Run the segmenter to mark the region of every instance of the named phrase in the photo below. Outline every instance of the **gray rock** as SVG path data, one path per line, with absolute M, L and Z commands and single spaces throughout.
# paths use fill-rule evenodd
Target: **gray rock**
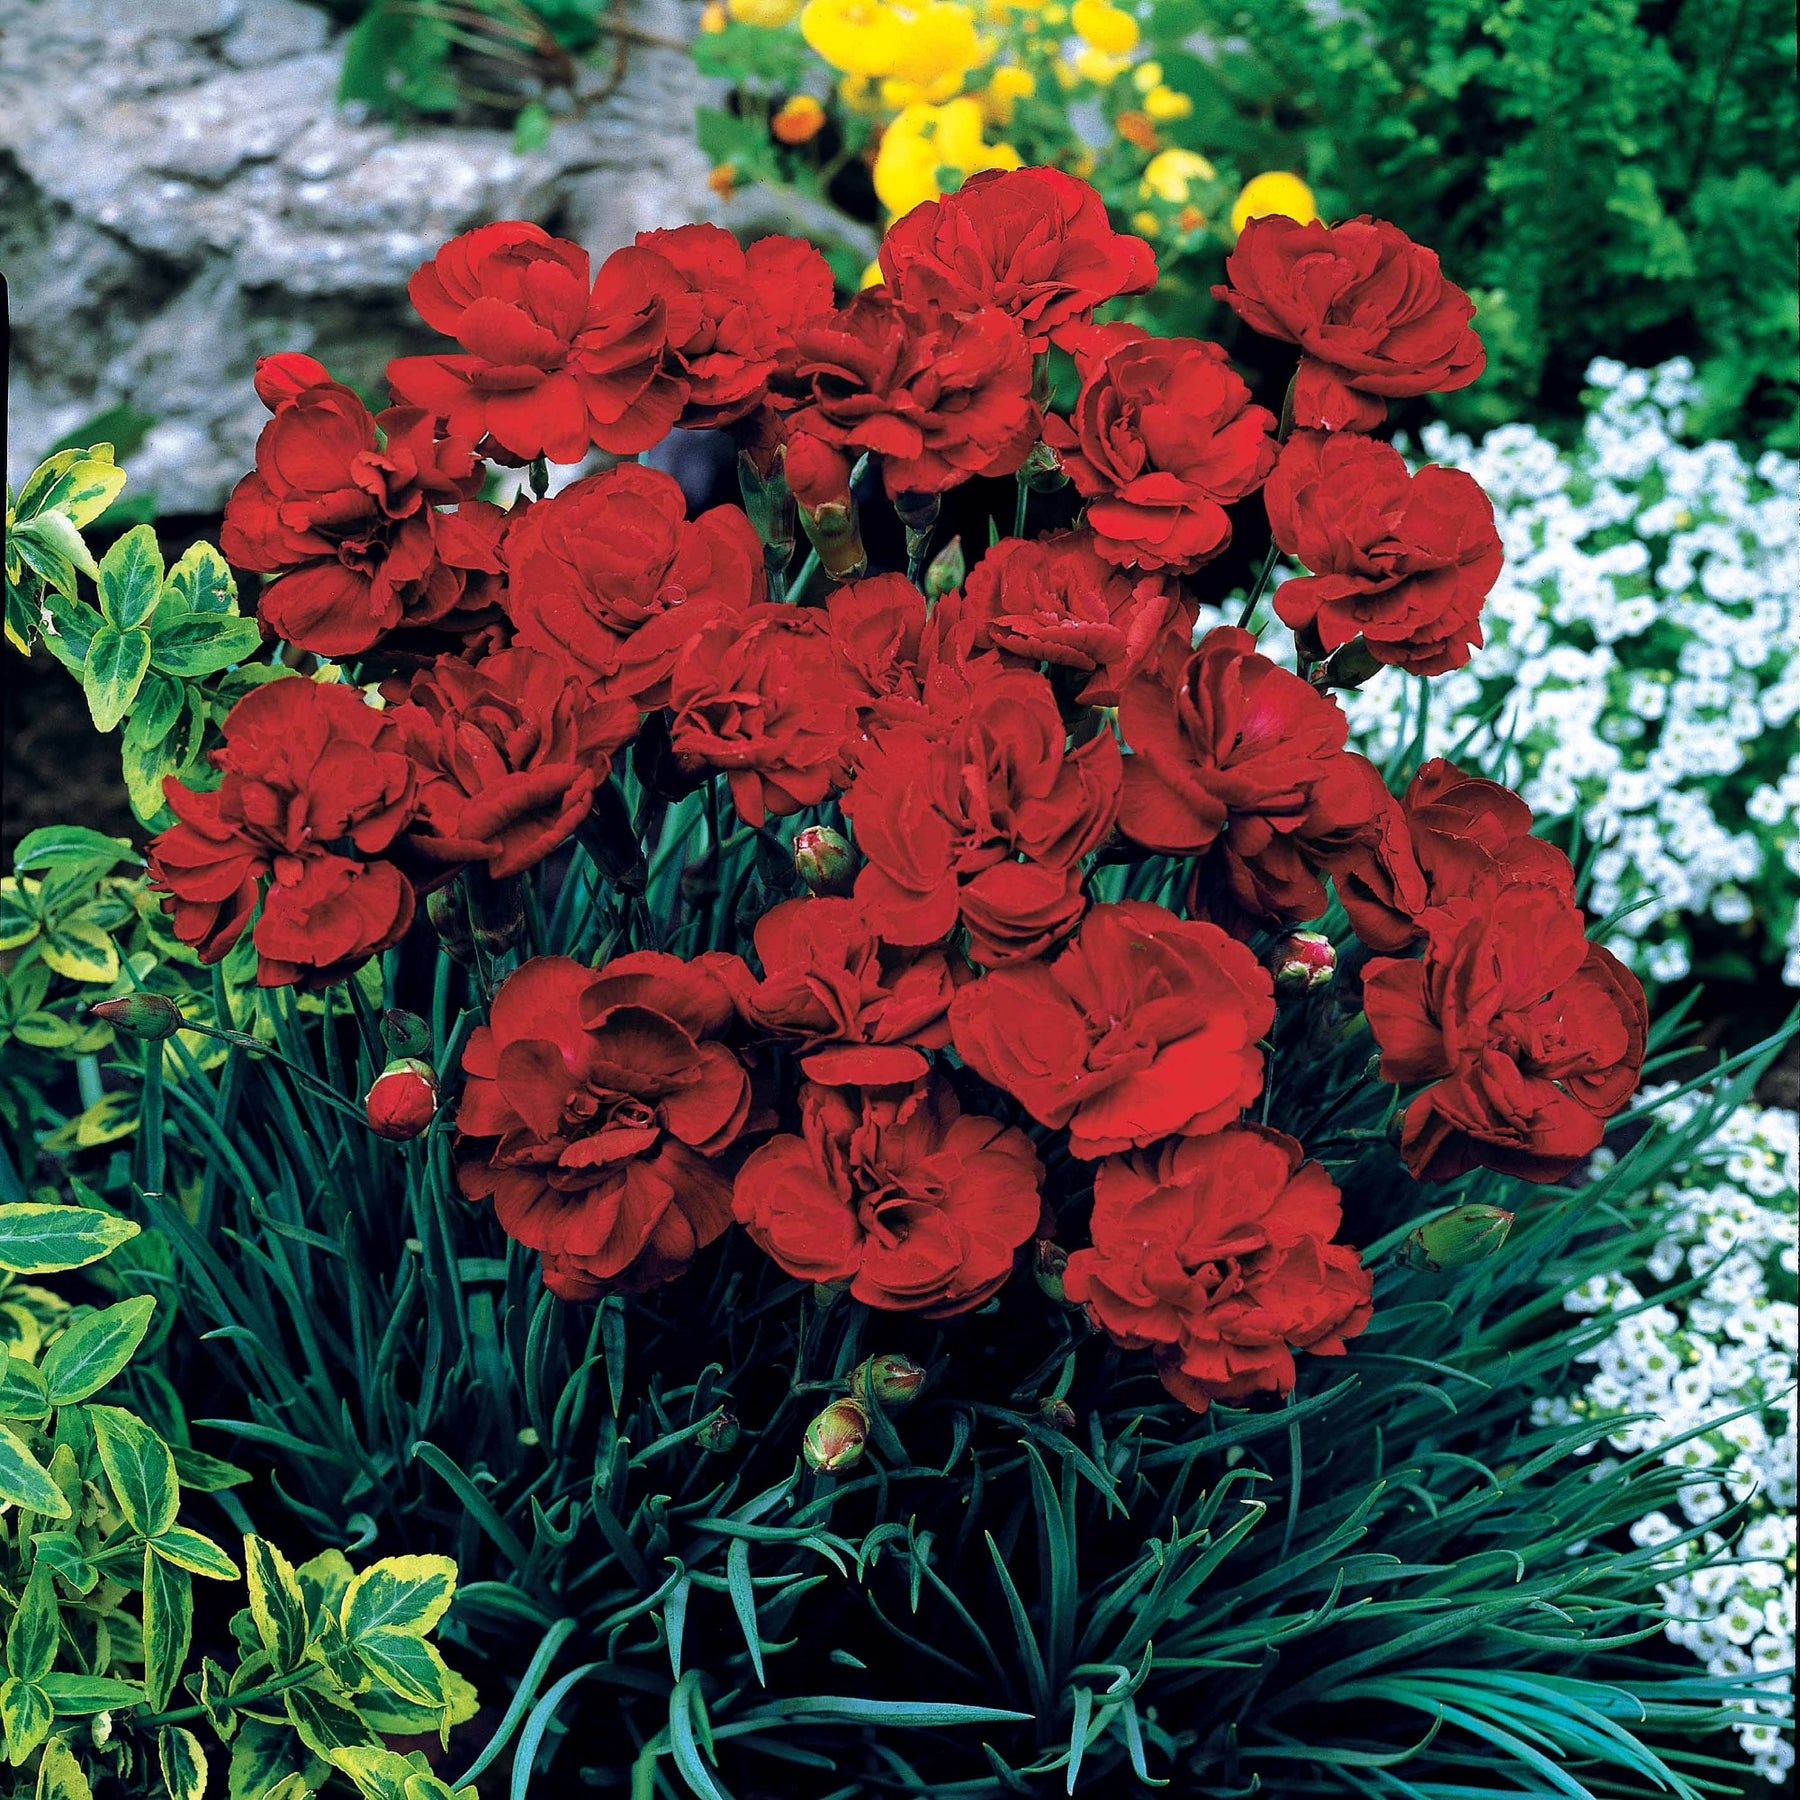
M 633 43 L 625 81 L 605 95 L 611 54 L 598 50 L 542 148 L 519 154 L 508 132 L 435 127 L 400 130 L 336 106 L 343 40 L 328 14 L 294 0 L 0 0 L 0 260 L 10 283 L 13 333 L 7 475 L 16 483 L 52 442 L 123 402 L 156 421 L 126 466 L 166 514 L 214 513 L 248 465 L 265 415 L 249 384 L 256 356 L 281 348 L 307 349 L 364 391 L 377 390 L 388 358 L 435 345 L 405 302 L 405 280 L 447 237 L 495 218 L 530 217 L 582 242 L 597 259 L 646 227 L 719 216 L 693 132 L 693 107 L 706 90 L 681 50 Z M 697 0 L 635 0 L 631 19 L 640 30 L 681 42 L 692 36 Z

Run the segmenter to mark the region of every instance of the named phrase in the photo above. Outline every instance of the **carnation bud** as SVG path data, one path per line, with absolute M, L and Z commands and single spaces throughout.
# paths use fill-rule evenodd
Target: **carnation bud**
M 1034 446 L 1019 470 L 1019 477 L 1031 491 L 1038 493 L 1055 492 L 1068 485 L 1070 478 L 1065 469 L 1061 455 L 1045 442 L 1039 441 Z
M 793 860 L 796 873 L 809 892 L 816 896 L 847 896 L 853 887 L 858 863 L 856 852 L 842 834 L 828 827 L 812 826 L 797 832 L 793 840 Z
M 175 1000 L 160 994 L 140 991 L 93 1004 L 89 1011 L 115 1028 L 137 1038 L 153 1041 L 168 1039 L 184 1027 L 183 1016 Z
M 765 560 L 772 569 L 785 568 L 794 547 L 796 528 L 796 503 L 785 474 L 781 457 L 759 458 L 749 450 L 740 450 L 737 460 L 740 490 L 744 509 L 765 548 Z M 759 468 L 759 462 L 767 462 L 767 469 Z
M 474 951 L 473 939 L 468 923 L 466 906 L 459 888 L 454 883 L 434 890 L 426 897 L 427 916 L 444 949 L 455 961 L 466 966 L 472 962 Z
M 1322 669 L 1315 670 L 1310 678 L 1319 689 L 1333 688 L 1352 689 L 1360 688 L 1385 666 L 1371 654 L 1364 639 L 1358 637 L 1335 651 Z
M 1038 1409 L 1043 1421 L 1057 1431 L 1065 1433 L 1072 1431 L 1077 1423 L 1077 1414 L 1067 1400 L 1059 1396 L 1047 1396 L 1040 1400 Z
M 834 579 L 842 581 L 858 578 L 866 567 L 867 557 L 861 536 L 857 505 L 851 486 L 851 465 L 841 452 L 809 433 L 798 433 L 790 440 L 785 453 L 786 478 L 800 509 L 801 523 L 824 568 Z
M 915 492 L 904 492 L 892 498 L 900 523 L 910 532 L 921 533 L 928 532 L 936 525 L 941 509 L 941 495 L 937 493 Z
M 1069 1305 L 1064 1283 L 1064 1277 L 1070 1259 L 1067 1249 L 1050 1239 L 1038 1239 L 1035 1247 L 1034 1274 L 1037 1284 L 1044 1293 L 1059 1305 Z
M 868 1358 L 854 1370 L 851 1381 L 852 1396 L 861 1402 L 871 1397 L 886 1406 L 895 1407 L 904 1406 L 917 1396 L 926 1379 L 926 1370 L 910 1359 L 896 1354 L 882 1354 Z
M 431 1065 L 416 1058 L 404 1057 L 389 1062 L 365 1096 L 365 1110 L 370 1127 L 379 1136 L 396 1142 L 418 1137 L 430 1125 L 438 1106 L 438 1087 L 436 1075 Z
M 490 957 L 505 954 L 524 936 L 526 925 L 522 884 L 514 876 L 496 880 L 487 874 L 484 867 L 475 864 L 465 874 L 468 885 L 470 915 L 475 940 Z
M 1498 1252 L 1506 1240 L 1515 1216 L 1512 1212 L 1482 1204 L 1470 1204 L 1452 1210 L 1415 1229 L 1402 1244 L 1402 1260 L 1412 1268 L 1434 1272 L 1464 1267 L 1484 1260 Z
M 861 1403 L 847 1398 L 834 1401 L 812 1420 L 806 1430 L 801 1449 L 807 1466 L 817 1472 L 841 1472 L 854 1466 L 863 1457 L 869 1428 L 868 1416 Z
M 925 573 L 925 591 L 928 597 L 936 599 L 960 587 L 966 576 L 967 567 L 959 535 L 952 537 L 948 543 L 930 562 Z
M 391 1008 L 383 1013 L 380 1025 L 382 1040 L 391 1058 L 427 1058 L 432 1048 L 431 1031 L 428 1022 L 416 1014 L 397 1008 Z
M 722 1410 L 717 1416 L 707 1421 L 695 1438 L 702 1451 L 713 1454 L 725 1454 L 734 1448 L 740 1436 L 740 1423 L 735 1414 Z
M 1318 932 L 1299 930 L 1286 934 L 1266 956 L 1265 961 L 1279 992 L 1299 993 L 1328 986 L 1333 980 L 1336 972 L 1336 951 L 1329 938 Z

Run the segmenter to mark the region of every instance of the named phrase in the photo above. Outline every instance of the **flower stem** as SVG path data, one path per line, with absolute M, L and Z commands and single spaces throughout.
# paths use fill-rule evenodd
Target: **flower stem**
M 1279 554 L 1279 546 L 1271 541 L 1268 552 L 1237 622 L 1238 629 L 1248 629 L 1270 579 Z

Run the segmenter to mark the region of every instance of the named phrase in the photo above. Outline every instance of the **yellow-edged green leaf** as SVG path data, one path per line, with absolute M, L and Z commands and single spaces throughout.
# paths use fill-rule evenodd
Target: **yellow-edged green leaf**
M 67 1121 L 44 1139 L 45 1148 L 61 1153 L 74 1149 L 92 1148 L 130 1136 L 138 1128 L 139 1104 L 135 1095 L 121 1091 L 108 1092 L 82 1113 Z
M 179 1503 L 179 1486 L 172 1456 L 160 1437 L 136 1416 L 117 1407 L 96 1405 L 85 1409 L 95 1431 L 96 1449 L 122 1512 L 133 1528 L 148 1538 L 159 1538 L 175 1524 Z
M 23 1357 L 4 1351 L 4 1362 L 0 1366 L 0 1418 L 33 1422 L 49 1417 L 50 1403 L 44 1380 L 38 1369 Z
M 333 1765 L 352 1780 L 365 1800 L 414 1800 L 414 1789 L 408 1783 L 416 1783 L 421 1776 L 431 1780 L 428 1766 L 421 1755 L 406 1756 L 384 1748 L 349 1748 L 334 1752 L 330 1759 Z
M 252 1480 L 250 1472 L 223 1460 L 185 1446 L 170 1445 L 171 1453 L 175 1459 L 177 1474 L 183 1488 L 202 1493 L 220 1492 Z
M 110 984 L 118 977 L 120 962 L 116 946 L 105 931 L 81 919 L 66 919 L 49 925 L 42 934 L 40 954 L 51 969 L 71 980 L 94 984 Z
M 290 1721 L 306 1746 L 322 1757 L 328 1758 L 334 1750 L 362 1746 L 376 1746 L 378 1741 L 353 1708 L 326 1694 L 305 1688 L 296 1687 L 285 1691 L 282 1697 Z
M 13 867 L 20 872 L 37 872 L 70 865 L 91 866 L 101 873 L 125 861 L 136 863 L 140 860 L 129 841 L 84 827 L 72 825 L 51 825 L 34 830 L 22 837 L 14 854 Z
M 22 1042 L 35 1048 L 50 1050 L 64 1050 L 78 1043 L 83 1034 L 67 1021 L 50 1012 L 40 1010 L 28 1013 L 12 1022 L 12 1034 Z
M 36 1202 L 0 1203 L 0 1268 L 21 1275 L 39 1275 L 78 1268 L 97 1261 L 140 1232 L 137 1224 L 114 1215 L 74 1206 Z
M 6 1665 L 9 1674 L 24 1683 L 39 1684 L 54 1666 L 60 1634 L 60 1611 L 54 1591 L 52 1572 L 47 1564 L 36 1564 L 26 1584 L 9 1627 L 6 1642 Z
M 149 1704 L 154 1710 L 164 1707 L 185 1665 L 192 1633 L 192 1579 L 186 1570 L 161 1559 L 146 1545 L 143 1576 L 143 1623 L 145 1658 L 145 1684 Z
M 233 1742 L 228 1775 L 228 1800 L 268 1800 L 292 1781 L 302 1782 L 297 1792 L 305 1796 L 312 1791 L 302 1778 L 309 1754 L 290 1728 L 245 1718 Z
M 15 1767 L 20 1766 L 38 1747 L 49 1733 L 54 1717 L 51 1703 L 44 1690 L 33 1682 L 8 1677 L 0 1686 L 0 1726 L 3 1726 L 7 1759 Z
M 56 1737 L 46 1745 L 40 1763 L 35 1800 L 93 1800 L 91 1787 L 84 1771 L 65 1741 Z
M 101 610 L 107 622 L 122 632 L 144 625 L 161 599 L 164 564 L 154 527 L 143 523 L 124 533 L 108 550 L 98 565 L 97 580 Z
M 98 1583 L 98 1574 L 75 1536 L 60 1532 L 43 1532 L 32 1535 L 34 1558 L 79 1593 L 86 1594 Z M 53 1463 L 51 1474 L 54 1481 L 55 1471 Z
M 445 1555 L 387 1557 L 361 1572 L 350 1582 L 340 1609 L 340 1621 L 353 1644 L 367 1632 L 387 1627 L 420 1636 L 434 1628 L 447 1610 L 455 1593 L 458 1572 L 456 1562 Z
M 307 1611 L 299 1579 L 283 1554 L 265 1539 L 247 1534 L 244 1539 L 244 1560 L 249 1606 L 257 1634 L 278 1672 L 284 1674 L 299 1666 L 308 1636 Z
M 354 1639 L 356 1653 L 370 1672 L 402 1698 L 422 1707 L 443 1705 L 445 1667 L 436 1649 L 424 1639 L 398 1628 L 377 1628 Z
M 262 642 L 261 628 L 254 619 L 212 614 L 181 617 L 155 629 L 152 636 L 151 661 L 155 668 L 169 675 L 193 680 L 217 672 L 254 654 Z
M 71 600 L 78 598 L 77 570 L 92 577 L 97 573 L 92 557 L 79 533 L 64 514 L 51 512 L 14 527 L 9 544 L 26 567 L 41 580 Z
M 180 596 L 190 611 L 205 614 L 230 614 L 237 605 L 237 587 L 230 568 L 222 554 L 212 544 L 201 541 L 190 546 L 169 572 L 165 586 Z
M 82 675 L 94 635 L 105 624 L 98 611 L 84 601 L 66 596 L 53 589 L 48 589 L 40 596 L 37 625 L 44 644 L 61 663 L 78 677 Z
M 239 1573 L 236 1566 L 221 1547 L 197 1531 L 181 1525 L 175 1525 L 151 1541 L 151 1547 L 164 1559 L 203 1577 L 219 1580 L 237 1580 Z
M 16 505 L 19 518 L 33 517 L 49 509 L 65 514 L 76 527 L 86 526 L 99 518 L 126 484 L 126 472 L 116 464 L 110 445 L 99 445 L 59 452 L 37 468 L 21 487 Z
M 102 732 L 111 732 L 129 710 L 151 662 L 151 640 L 147 630 L 122 628 L 103 622 L 89 641 L 81 675 L 93 723 Z
M 118 1375 L 129 1363 L 146 1334 L 156 1305 L 153 1295 L 139 1295 L 76 1320 L 50 1346 L 42 1359 L 41 1372 L 51 1405 L 66 1406 L 90 1397 Z
M 9 1427 L 0 1424 L 0 1498 L 51 1518 L 64 1519 L 72 1516 L 69 1504 L 49 1474 Z
M 81 1717 L 143 1703 L 144 1693 L 142 1685 L 115 1679 L 52 1672 L 40 1684 L 50 1699 L 57 1717 Z
M 206 1787 L 208 1771 L 206 1756 L 199 1740 L 193 1733 L 179 1726 L 169 1726 L 159 1731 L 157 1743 L 159 1766 L 170 1800 L 201 1800 Z

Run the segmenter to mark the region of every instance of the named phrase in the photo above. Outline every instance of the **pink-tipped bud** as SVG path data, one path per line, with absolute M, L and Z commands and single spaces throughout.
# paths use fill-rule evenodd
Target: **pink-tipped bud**
M 868 1416 L 862 1405 L 852 1399 L 841 1399 L 831 1403 L 808 1424 L 803 1441 L 803 1457 L 808 1467 L 818 1472 L 837 1473 L 851 1468 L 863 1457 L 869 1428 Z
M 170 1038 L 184 1026 L 183 1016 L 175 1001 L 165 995 L 140 991 L 97 1003 L 90 1008 L 91 1013 L 120 1031 L 144 1040 L 160 1040 Z
M 365 1111 L 370 1128 L 382 1137 L 396 1142 L 416 1138 L 429 1127 L 438 1106 L 438 1085 L 435 1072 L 429 1064 L 414 1058 L 396 1058 L 386 1066 L 365 1097 Z
M 880 1354 L 867 1359 L 854 1370 L 851 1383 L 853 1397 L 862 1402 L 871 1397 L 887 1407 L 904 1406 L 918 1395 L 926 1379 L 926 1370 L 910 1359 L 896 1354 Z
M 797 832 L 793 840 L 794 870 L 812 895 L 847 896 L 854 886 L 858 860 L 855 851 L 842 834 L 828 827 L 812 826 Z
M 967 566 L 960 535 L 956 535 L 934 556 L 926 568 L 924 584 L 927 597 L 936 599 L 961 587 L 967 573 Z
M 1302 930 L 1287 933 L 1269 953 L 1265 961 L 1279 991 L 1297 993 L 1325 987 L 1334 980 L 1337 960 L 1336 951 L 1329 938 L 1320 933 Z

